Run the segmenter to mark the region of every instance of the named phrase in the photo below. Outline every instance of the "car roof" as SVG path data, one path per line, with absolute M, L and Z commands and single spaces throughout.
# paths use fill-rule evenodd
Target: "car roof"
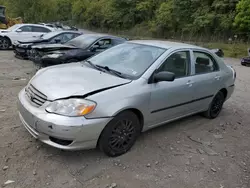
M 139 44 L 153 46 L 162 48 L 166 49 L 175 48 L 189 48 L 204 49 L 204 48 L 197 46 L 189 44 L 177 42 L 166 41 L 160 40 L 132 40 L 128 42 Z
M 110 37 L 111 38 L 123 39 L 126 40 L 124 38 L 116 36 L 106 34 L 92 33 L 87 33 L 89 34 L 84 34 L 84 36 L 96 37 L 97 39 L 100 38 Z
M 22 26 L 35 26 L 44 27 L 50 29 L 52 31 L 54 31 L 54 29 L 50 27 L 40 24 L 17 24 L 15 25 Z
M 52 33 L 56 34 L 69 33 L 82 34 L 84 33 L 79 31 L 65 30 L 54 30 L 56 31 L 52 31 Z

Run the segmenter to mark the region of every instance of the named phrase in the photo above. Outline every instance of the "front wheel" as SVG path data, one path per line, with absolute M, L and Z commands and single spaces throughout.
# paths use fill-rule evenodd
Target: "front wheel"
M 106 127 L 104 129 L 100 137 L 98 144 L 99 144 L 99 148 L 107 155 L 111 157 L 115 157 L 123 154 L 130 150 L 131 148 L 134 144 L 141 131 L 140 127 L 140 123 L 137 117 L 134 113 L 129 111 L 125 111 L 117 115 L 114 119 L 110 121 Z
M 205 112 L 202 114 L 206 117 L 210 119 L 213 119 L 217 117 L 220 113 L 222 109 L 223 105 L 225 101 L 225 97 L 223 93 L 220 90 L 214 97 L 212 101 L 209 106 L 209 109 Z
M 10 40 L 8 38 L 2 37 L 0 39 L 0 49 L 3 50 L 8 50 L 10 48 L 11 44 Z

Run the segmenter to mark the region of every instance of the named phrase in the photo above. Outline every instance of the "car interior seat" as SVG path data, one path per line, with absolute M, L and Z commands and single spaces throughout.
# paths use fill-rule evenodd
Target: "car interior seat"
M 211 72 L 211 67 L 209 66 L 210 62 L 210 60 L 208 58 L 198 57 L 196 59 L 195 70 L 196 68 L 196 73 L 198 74 L 202 73 Z

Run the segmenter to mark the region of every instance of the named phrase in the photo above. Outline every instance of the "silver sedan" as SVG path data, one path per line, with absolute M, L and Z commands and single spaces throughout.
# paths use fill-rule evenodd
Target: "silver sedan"
M 224 103 L 233 94 L 236 72 L 232 67 L 224 64 L 223 60 L 210 50 L 186 44 L 162 41 L 143 40 L 139 41 L 132 41 L 121 44 L 86 60 L 82 62 L 67 64 L 41 69 L 36 74 L 19 94 L 19 112 L 20 118 L 26 129 L 36 138 L 49 145 L 66 150 L 88 149 L 98 147 L 109 156 L 117 156 L 125 153 L 132 147 L 141 132 L 193 114 L 200 113 L 209 118 L 216 118 L 221 111 Z

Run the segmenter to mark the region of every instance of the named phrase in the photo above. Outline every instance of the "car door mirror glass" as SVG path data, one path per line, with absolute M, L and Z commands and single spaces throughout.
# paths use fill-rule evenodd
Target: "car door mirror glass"
M 163 71 L 164 72 L 159 72 L 154 75 L 154 82 L 159 82 L 166 81 L 171 82 L 175 80 L 175 74 L 171 72 Z
M 17 29 L 16 32 L 22 32 L 22 30 L 21 29 Z

